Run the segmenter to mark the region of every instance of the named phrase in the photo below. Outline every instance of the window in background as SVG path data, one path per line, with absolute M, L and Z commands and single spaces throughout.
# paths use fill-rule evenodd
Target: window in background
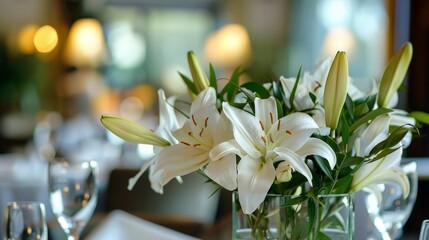
M 186 93 L 186 87 L 179 78 L 178 71 L 188 73 L 186 54 L 191 49 L 201 56 L 207 36 L 215 29 L 215 17 L 207 9 L 181 8 L 151 8 L 107 7 L 104 16 L 105 29 L 110 57 L 109 65 L 105 69 L 108 84 L 114 87 L 125 88 L 141 83 L 145 83 L 164 88 L 168 92 L 179 94 Z
M 276 72 L 283 74 L 295 74 L 302 64 L 303 69 L 313 71 L 317 62 L 326 57 L 333 57 L 338 50 L 346 51 L 349 62 L 349 71 L 351 76 L 358 81 L 362 82 L 361 88 L 368 88 L 368 78 L 381 78 L 390 49 L 389 41 L 389 18 L 385 1 L 379 0 L 372 1 L 346 0 L 321 0 L 316 3 L 312 1 L 292 1 L 290 13 L 291 17 L 289 37 L 284 47 L 284 53 L 276 68 Z

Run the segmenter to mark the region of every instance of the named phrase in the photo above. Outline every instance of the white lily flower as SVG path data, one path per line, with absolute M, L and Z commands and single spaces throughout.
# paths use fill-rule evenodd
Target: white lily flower
M 227 119 L 220 114 L 216 107 L 216 94 L 214 89 L 210 87 L 199 94 L 192 104 L 191 109 L 191 115 L 181 128 L 177 130 L 173 133 L 179 144 L 174 145 L 164 148 L 158 155 L 158 159 L 154 167 L 154 175 L 159 176 L 161 186 L 166 184 L 174 177 L 188 174 L 204 167 L 204 171 L 206 175 L 223 187 L 229 190 L 233 190 L 237 187 L 236 154 L 240 154 L 239 149 L 235 141 L 231 141 L 233 138 L 231 131 L 231 127 Z
M 164 91 L 161 88 L 158 92 L 159 112 L 159 124 L 155 132 L 156 133 L 168 141 L 172 144 L 176 144 L 178 143 L 177 139 L 173 136 L 172 131 L 173 131 L 179 128 L 179 124 L 176 115 L 174 111 L 174 107 L 175 97 L 171 97 L 166 99 Z M 148 168 L 153 168 L 154 162 L 156 162 L 157 156 L 155 155 L 144 163 L 139 172 L 133 177 L 129 180 L 128 189 L 132 190 L 134 186 L 142 175 Z M 160 180 L 155 176 L 153 175 L 153 171 L 154 170 L 150 169 L 150 173 L 149 177 L 151 181 L 152 188 L 157 192 L 162 193 L 163 190 L 161 184 L 159 184 Z M 154 146 L 154 153 L 157 153 L 163 148 L 161 147 Z M 178 179 L 179 183 L 181 180 L 179 177 Z
M 299 82 L 298 87 L 296 91 L 294 101 L 294 105 L 297 111 L 307 110 L 312 108 L 314 105 L 309 95 L 310 92 L 316 96 L 316 101 L 319 105 L 323 104 L 323 97 L 326 81 L 329 71 L 331 65 L 332 65 L 333 58 L 326 58 L 317 65 L 314 74 L 305 71 Z M 284 93 L 284 101 L 287 107 L 290 107 L 289 100 L 296 78 L 286 78 L 281 75 L 280 80 Z M 353 100 L 355 100 L 371 95 L 363 91 L 358 87 L 353 79 L 349 75 L 349 83 L 347 92 Z
M 283 161 L 289 165 L 289 167 L 305 176 L 311 185 L 312 177 L 310 170 L 304 161 L 306 156 L 314 154 L 322 156 L 328 160 L 332 169 L 336 163 L 336 157 L 334 151 L 324 142 L 318 139 L 311 138 L 311 135 L 319 129 L 314 120 L 309 115 L 302 113 L 294 113 L 278 119 L 276 104 L 274 97 L 266 99 L 255 98 L 255 116 L 245 111 L 232 107 L 226 102 L 223 103 L 223 110 L 232 123 L 234 137 L 245 153 L 238 165 L 238 189 L 239 199 L 242 208 L 245 213 L 252 213 L 263 201 L 274 181 L 277 174 L 288 170 L 283 163 L 279 164 L 279 173 L 274 167 L 274 162 Z
M 402 187 L 404 196 L 407 196 L 409 192 L 409 182 L 407 176 L 399 166 L 402 157 L 403 149 L 400 143 L 396 146 L 397 150 L 382 158 L 368 163 L 364 163 L 355 174 L 352 182 L 351 191 L 357 191 L 373 184 L 389 182 L 398 184 Z M 388 129 L 392 116 L 386 115 L 375 118 L 356 140 L 355 144 L 356 156 L 368 156 L 373 147 L 388 137 Z

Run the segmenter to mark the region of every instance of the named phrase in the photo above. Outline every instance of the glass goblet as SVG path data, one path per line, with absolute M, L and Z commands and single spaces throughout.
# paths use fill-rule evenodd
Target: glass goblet
M 66 233 L 69 240 L 75 240 L 79 239 L 79 235 L 90 219 L 95 209 L 97 201 L 98 171 L 98 164 L 94 161 L 72 161 L 68 159 L 55 159 L 49 163 L 49 187 L 50 201 L 53 212 L 55 214 L 60 225 Z
M 9 240 L 48 240 L 47 229 L 45 213 L 45 207 L 43 203 L 26 201 L 16 201 L 14 202 L 10 202 L 6 204 L 4 220 L 3 231 L 3 238 Z
M 429 240 L 429 219 L 427 219 L 423 221 L 421 227 L 419 238 L 419 240 Z
M 418 175 L 416 171 L 417 167 L 415 162 L 408 162 L 410 163 L 405 163 L 400 166 L 407 175 L 410 185 L 410 192 L 407 198 L 403 198 L 403 191 L 399 185 L 390 183 L 378 184 L 367 189 L 367 194 L 365 200 L 368 212 L 376 228 L 381 235 L 382 240 L 398 239 L 402 234 L 402 229 L 409 217 L 413 209 L 417 194 Z

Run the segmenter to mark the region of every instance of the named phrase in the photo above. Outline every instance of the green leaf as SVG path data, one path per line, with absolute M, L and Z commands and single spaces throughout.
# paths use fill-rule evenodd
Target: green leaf
M 321 231 L 319 231 L 318 234 L 317 239 L 320 240 L 332 240 L 330 237 Z
M 179 72 L 179 74 L 184 82 L 187 86 L 187 87 L 193 94 L 197 95 L 198 93 L 196 88 L 192 80 L 183 74 Z
M 349 126 L 347 122 L 346 113 L 343 112 L 345 111 L 342 111 L 340 120 L 340 124 L 339 124 L 341 132 L 342 139 L 343 149 L 346 149 L 347 146 L 349 141 L 350 133 Z
M 313 103 L 313 104 L 317 104 L 317 101 L 316 103 L 317 97 L 311 92 L 309 92 L 309 96 Z
M 369 162 L 373 162 L 378 160 L 379 159 L 383 158 L 399 149 L 401 147 L 395 147 L 397 148 L 392 148 L 384 149 L 376 155 L 376 157 L 370 160 L 372 161 Z
M 300 195 L 302 196 L 297 196 L 289 199 L 285 201 L 282 205 L 282 207 L 288 207 L 296 205 L 302 202 L 307 199 L 308 199 L 308 196 L 304 195 Z
M 370 151 L 370 155 L 374 155 L 386 149 L 392 148 L 393 147 L 397 145 L 405 136 L 409 131 L 410 129 L 407 128 L 403 126 L 397 128 L 391 133 L 389 135 L 386 139 L 379 143 Z
M 354 156 L 352 157 L 346 157 L 343 162 L 341 166 L 343 168 L 344 168 L 357 165 L 364 161 L 366 159 L 363 157 Z
M 281 93 L 283 93 L 281 85 L 278 81 L 273 81 L 271 82 L 272 84 L 272 88 L 273 96 L 277 99 L 283 99 L 283 94 Z
M 270 97 L 271 96 L 269 91 L 261 84 L 256 82 L 249 82 L 242 85 L 241 88 L 244 88 L 249 90 L 255 93 L 256 93 L 261 97 L 259 98 L 265 99 Z
M 343 177 L 338 180 L 335 187 L 333 191 L 333 193 L 345 193 L 349 192 L 350 188 L 353 178 L 353 176 L 349 174 Z
M 220 94 L 218 95 L 222 96 L 227 95 L 226 98 L 229 103 L 232 103 L 237 92 L 238 92 L 239 86 L 239 80 L 240 72 L 239 68 L 236 68 L 232 74 L 230 79 L 229 81 L 222 90 Z
M 313 199 L 308 199 L 307 201 L 308 205 L 308 209 L 309 225 L 309 229 L 313 229 L 314 225 L 315 227 L 316 215 L 316 204 L 319 204 Z
M 275 99 L 276 101 L 277 112 L 279 117 L 280 118 L 284 116 L 283 114 L 284 114 L 282 106 L 283 105 L 282 102 L 281 102 L 277 99 Z
M 385 108 L 379 108 L 377 109 L 372 111 L 367 114 L 358 120 L 350 126 L 350 133 L 354 132 L 359 127 L 363 124 L 364 124 L 374 119 L 379 116 L 392 112 L 393 110 Z
M 210 76 L 209 79 L 210 87 L 213 87 L 216 91 L 217 93 L 217 79 L 215 71 L 211 63 L 209 65 Z
M 429 125 L 429 114 L 425 112 L 418 111 L 414 111 L 408 114 L 410 115 L 410 116 L 416 119 L 416 121 L 417 121 L 424 124 Z
M 368 113 L 369 112 L 369 108 L 367 104 L 365 103 L 367 102 L 363 102 L 363 103 L 356 105 L 355 111 L 354 116 L 355 114 L 355 118 L 359 118 L 364 115 Z
M 293 105 L 294 101 L 295 95 L 299 82 L 302 68 L 302 65 L 299 69 L 296 80 L 294 84 L 293 88 L 291 92 L 291 95 L 289 99 L 289 103 L 291 107 L 291 111 L 292 111 L 296 108 L 294 108 L 294 103 Z
M 332 171 L 327 160 L 326 159 L 321 157 L 317 155 L 315 155 L 314 158 L 316 162 L 320 168 L 325 174 L 329 179 L 333 181 L 334 179 L 332 173 Z

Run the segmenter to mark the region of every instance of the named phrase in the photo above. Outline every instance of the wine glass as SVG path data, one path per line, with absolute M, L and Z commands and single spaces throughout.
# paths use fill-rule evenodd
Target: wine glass
M 45 207 L 43 203 L 27 201 L 17 201 L 13 202 L 10 202 L 6 204 L 4 219 L 3 232 L 3 238 L 9 240 L 18 240 L 22 239 L 31 240 L 47 240 L 47 229 L 45 213 Z
M 97 201 L 98 171 L 98 164 L 94 161 L 71 161 L 68 159 L 56 159 L 49 162 L 49 187 L 50 201 L 53 212 L 56 216 L 59 223 L 67 235 L 69 240 L 75 240 L 79 239 L 79 235 L 91 217 L 95 209 Z
M 418 176 L 416 171 L 417 167 L 416 162 L 409 162 L 407 163 L 401 164 L 401 167 L 407 175 L 410 185 L 410 192 L 407 198 L 403 198 L 403 193 L 401 188 L 399 185 L 391 183 L 379 184 L 370 187 L 366 189 L 367 192 L 365 200 L 368 212 L 376 228 L 381 235 L 382 239 L 385 240 L 398 239 L 402 234 L 402 229 L 409 217 L 411 213 L 416 199 L 417 193 Z
M 419 240 L 429 240 L 429 219 L 427 219 L 423 221 L 421 227 L 419 238 Z

